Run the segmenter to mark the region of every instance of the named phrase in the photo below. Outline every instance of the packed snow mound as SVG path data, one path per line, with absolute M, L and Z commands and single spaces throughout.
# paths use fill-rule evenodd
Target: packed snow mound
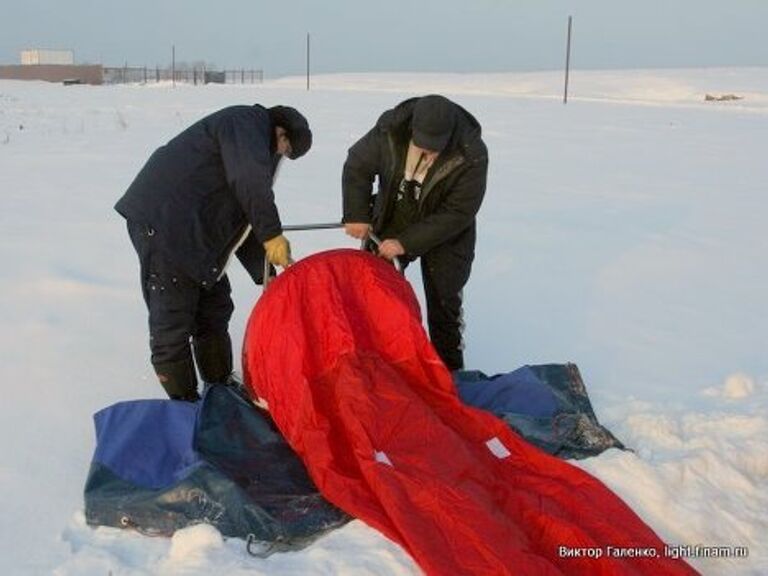
M 599 475 L 610 487 L 621 488 L 622 495 L 641 515 L 657 519 L 656 526 L 671 546 L 722 546 L 724 555 L 707 557 L 704 552 L 692 553 L 688 561 L 706 575 L 757 574 L 762 572 L 748 568 L 766 562 L 765 535 L 768 531 L 768 521 L 762 512 L 768 509 L 768 422 L 768 395 L 763 388 L 755 387 L 751 395 L 728 400 L 726 404 L 708 411 L 664 410 L 664 406 L 653 403 L 636 403 L 627 410 L 626 417 L 616 430 L 626 442 L 636 450 L 636 454 L 612 451 L 597 459 L 580 461 L 578 465 Z M 742 374 L 729 377 L 718 391 L 717 399 L 725 398 L 728 391 L 740 393 L 750 388 L 751 379 Z M 687 524 L 684 529 L 673 518 L 687 517 Z M 735 407 L 749 403 L 749 409 L 735 411 Z M 716 513 L 708 507 L 716 497 Z

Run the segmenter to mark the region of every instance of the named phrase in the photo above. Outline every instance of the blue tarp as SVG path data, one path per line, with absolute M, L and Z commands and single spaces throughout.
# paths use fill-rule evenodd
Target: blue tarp
M 152 535 L 170 535 L 180 528 L 203 522 L 214 525 L 223 535 L 258 541 L 261 553 L 302 547 L 324 531 L 343 525 L 350 518 L 321 497 L 302 464 L 270 421 L 269 415 L 255 406 L 238 385 L 208 387 L 199 403 L 164 400 L 144 400 L 120 402 L 94 415 L 97 444 L 85 489 L 85 511 L 88 524 L 133 528 Z M 489 377 L 478 371 L 457 372 L 455 380 L 460 397 L 468 404 L 495 413 L 530 442 L 548 452 L 564 458 L 583 458 L 623 444 L 597 422 L 578 370 L 572 363 L 522 367 L 512 372 Z
M 200 403 L 172 402 L 161 400 L 141 400 L 120 403 L 94 414 L 97 444 L 94 461 L 108 468 L 123 480 L 148 489 L 162 489 L 182 480 L 203 464 L 202 458 L 193 448 L 194 434 Z
M 144 400 L 119 403 L 96 413 L 97 444 L 85 488 L 85 513 L 88 524 L 133 528 L 150 535 L 170 535 L 180 528 L 203 522 L 213 525 L 225 536 L 245 538 L 261 543 L 258 548 L 263 552 L 303 547 L 323 531 L 342 525 L 350 518 L 324 499 L 311 481 L 303 464 L 272 425 L 268 415 L 256 407 L 236 385 L 208 387 L 201 402 L 193 403 L 164 400 Z
M 454 378 L 460 396 L 465 403 L 491 412 L 506 422 L 528 441 L 549 453 L 564 458 L 583 458 L 596 455 L 609 448 L 625 449 L 623 445 L 609 430 L 599 424 L 592 407 L 579 371 L 574 363 L 524 366 L 514 371 L 490 377 L 479 371 L 465 371 L 457 373 Z

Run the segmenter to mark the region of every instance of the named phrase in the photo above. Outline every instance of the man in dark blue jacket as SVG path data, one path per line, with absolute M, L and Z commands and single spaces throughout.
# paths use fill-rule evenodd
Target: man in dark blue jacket
M 151 361 L 161 383 L 171 398 L 192 401 L 198 398 L 194 358 L 202 379 L 209 383 L 226 382 L 232 371 L 232 354 L 228 326 L 234 307 L 225 270 L 232 255 L 236 255 L 257 285 L 263 282 L 264 258 L 273 266 L 287 267 L 292 263 L 289 244 L 284 236 L 272 188 L 278 164 L 283 157 L 297 159 L 311 148 L 312 134 L 306 119 L 295 109 L 283 106 L 268 108 L 255 105 L 228 107 L 206 117 L 191 126 L 153 153 L 115 208 L 126 219 L 130 237 L 139 257 L 142 291 L 149 313 Z
M 345 232 L 351 236 L 363 240 L 372 231 L 383 240 L 378 248 L 379 255 L 390 260 L 397 256 L 403 264 L 420 257 L 431 341 L 448 368 L 454 370 L 463 368 L 462 311 L 462 290 L 469 278 L 474 255 L 476 232 L 476 216 L 485 194 L 488 164 L 488 154 L 478 121 L 460 106 L 439 94 L 410 99 L 383 113 L 374 127 L 350 148 L 343 170 L 342 180 Z M 374 199 L 372 185 L 378 178 L 378 192 Z

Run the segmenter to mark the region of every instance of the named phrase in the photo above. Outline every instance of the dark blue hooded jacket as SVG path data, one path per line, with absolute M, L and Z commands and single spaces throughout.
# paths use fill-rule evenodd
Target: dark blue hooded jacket
M 150 226 L 154 231 L 153 242 L 188 276 L 203 286 L 212 286 L 221 275 L 229 255 L 250 224 L 252 229 L 236 254 L 255 281 L 259 281 L 263 273 L 263 242 L 280 234 L 282 228 L 272 189 L 273 178 L 280 157 L 275 154 L 273 130 L 268 111 L 260 105 L 249 106 L 242 105 L 225 108 L 200 120 L 154 152 L 121 199 L 114 208 L 129 221 Z

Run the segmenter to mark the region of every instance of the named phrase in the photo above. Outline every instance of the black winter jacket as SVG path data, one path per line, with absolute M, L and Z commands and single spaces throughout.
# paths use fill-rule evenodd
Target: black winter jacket
M 248 106 L 243 105 L 225 108 L 200 120 L 154 152 L 114 208 L 128 220 L 154 228 L 153 240 L 166 255 L 188 275 L 203 286 L 211 286 L 218 279 L 231 251 L 250 223 L 252 229 L 236 254 L 255 281 L 259 281 L 263 273 L 263 242 L 280 234 L 282 228 L 272 189 L 273 177 L 280 157 L 274 153 L 273 130 L 267 110 L 260 105 Z
M 487 148 L 481 138 L 481 127 L 475 118 L 457 104 L 458 122 L 450 141 L 429 172 L 424 182 L 419 202 L 417 221 L 397 236 L 409 257 L 420 257 L 437 246 L 461 238 L 472 245 L 466 247 L 468 254 L 474 250 L 475 218 L 483 199 L 486 187 L 488 158 Z M 411 98 L 381 115 L 375 127 L 350 148 L 343 170 L 342 179 L 344 222 L 371 222 L 374 233 L 379 233 L 388 221 L 403 171 L 405 157 L 411 136 L 411 121 L 416 98 Z M 372 196 L 372 183 L 378 175 L 378 194 Z

